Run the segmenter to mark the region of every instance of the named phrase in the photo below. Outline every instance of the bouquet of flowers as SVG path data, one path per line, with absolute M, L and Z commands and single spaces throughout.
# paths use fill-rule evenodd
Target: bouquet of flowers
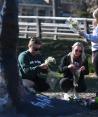
M 48 76 L 50 76 L 51 72 L 53 76 L 53 71 L 51 70 L 51 66 L 54 64 L 56 64 L 56 62 L 55 58 L 50 56 L 50 57 L 47 58 L 43 64 L 49 65 L 48 66 L 48 74 L 40 73 L 40 75 L 44 76 L 44 74 L 46 78 L 46 74 Z
M 50 56 L 51 57 L 49 57 L 45 60 L 45 64 L 49 65 L 48 66 L 52 64 L 52 63 L 56 64 L 56 62 L 55 58 Z
M 67 24 L 68 23 L 70 28 L 74 33 L 78 33 L 78 35 L 81 31 L 80 27 L 78 26 L 80 25 L 78 21 L 76 19 L 72 19 L 70 16 L 67 20 Z M 88 42 L 87 39 L 84 38 L 84 41 L 87 42 Z
M 72 32 L 78 33 L 80 30 L 79 23 L 76 19 L 72 19 L 70 16 L 67 20 L 67 22 L 72 30 L 74 31 Z
M 56 64 L 56 59 L 54 57 L 50 56 L 45 60 L 44 64 L 47 64 L 48 66 L 48 73 L 47 74 L 41 73 L 41 76 L 48 79 L 47 80 L 47 81 L 50 85 L 51 89 L 54 89 L 57 82 L 58 77 L 57 79 L 58 75 L 57 72 L 51 70 L 52 66 Z

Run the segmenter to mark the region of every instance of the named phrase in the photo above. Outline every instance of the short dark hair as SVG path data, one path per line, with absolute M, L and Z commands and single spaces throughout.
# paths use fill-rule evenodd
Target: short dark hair
M 41 39 L 38 37 L 31 37 L 31 39 L 30 40 L 34 42 L 32 43 L 38 44 L 42 44 Z
M 41 39 L 38 37 L 31 37 L 28 44 L 28 47 L 34 44 L 37 44 L 41 45 L 42 43 Z

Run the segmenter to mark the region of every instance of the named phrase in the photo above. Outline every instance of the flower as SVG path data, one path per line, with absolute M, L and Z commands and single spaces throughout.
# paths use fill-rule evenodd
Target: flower
M 80 30 L 79 23 L 76 19 L 72 19 L 70 16 L 67 20 L 67 22 L 72 30 L 74 31 L 72 32 L 78 33 Z
M 49 83 L 51 89 L 54 90 L 59 78 L 62 78 L 63 74 L 62 76 L 61 74 L 57 72 L 52 70 L 51 67 L 53 64 L 56 64 L 56 59 L 54 57 L 50 56 L 45 60 L 44 64 L 47 64 L 48 66 L 48 70 L 47 74 L 43 73 L 40 73 L 40 77 L 45 78 L 47 78 L 47 82 Z
M 79 26 L 80 25 L 78 21 L 79 20 L 73 19 L 70 17 L 69 17 L 66 22 L 68 23 L 71 30 L 75 33 L 77 33 L 81 36 L 80 34 L 84 33 L 82 32 L 81 31 L 81 30 Z M 89 41 L 85 38 L 84 37 L 84 42 L 88 43 L 87 42 Z
M 45 60 L 45 64 L 50 65 L 53 63 L 56 64 L 56 62 L 55 58 L 50 56 L 51 57 L 49 57 Z

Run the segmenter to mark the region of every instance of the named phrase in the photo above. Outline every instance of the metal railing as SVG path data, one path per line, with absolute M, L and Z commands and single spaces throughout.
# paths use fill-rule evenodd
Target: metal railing
M 50 17 L 34 16 L 19 16 L 19 37 L 22 38 L 28 38 L 32 36 L 38 36 L 42 38 L 43 40 L 43 38 L 48 39 L 48 38 L 51 39 L 58 39 L 73 38 L 80 38 L 78 34 L 73 32 L 73 30 L 71 30 L 67 22 L 65 21 L 69 18 L 67 17 Z M 91 33 L 93 28 L 92 24 L 92 20 L 94 19 L 86 18 L 72 18 L 78 20 L 80 25 L 81 30 L 86 31 L 84 32 L 89 32 Z

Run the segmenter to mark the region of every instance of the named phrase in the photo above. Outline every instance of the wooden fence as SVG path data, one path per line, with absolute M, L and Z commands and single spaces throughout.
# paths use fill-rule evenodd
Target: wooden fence
M 73 32 L 72 28 L 71 30 L 67 22 L 65 21 L 69 18 L 67 17 L 51 17 L 35 16 L 19 16 L 19 37 L 22 38 L 30 38 L 32 36 L 38 36 L 42 38 L 43 39 L 55 39 L 53 40 L 59 39 L 74 38 L 80 38 L 78 34 Z M 90 32 L 91 33 L 93 28 L 92 25 L 92 20 L 94 19 L 86 18 L 73 18 L 71 19 L 75 19 L 79 21 L 80 26 L 81 30 L 88 32 Z

